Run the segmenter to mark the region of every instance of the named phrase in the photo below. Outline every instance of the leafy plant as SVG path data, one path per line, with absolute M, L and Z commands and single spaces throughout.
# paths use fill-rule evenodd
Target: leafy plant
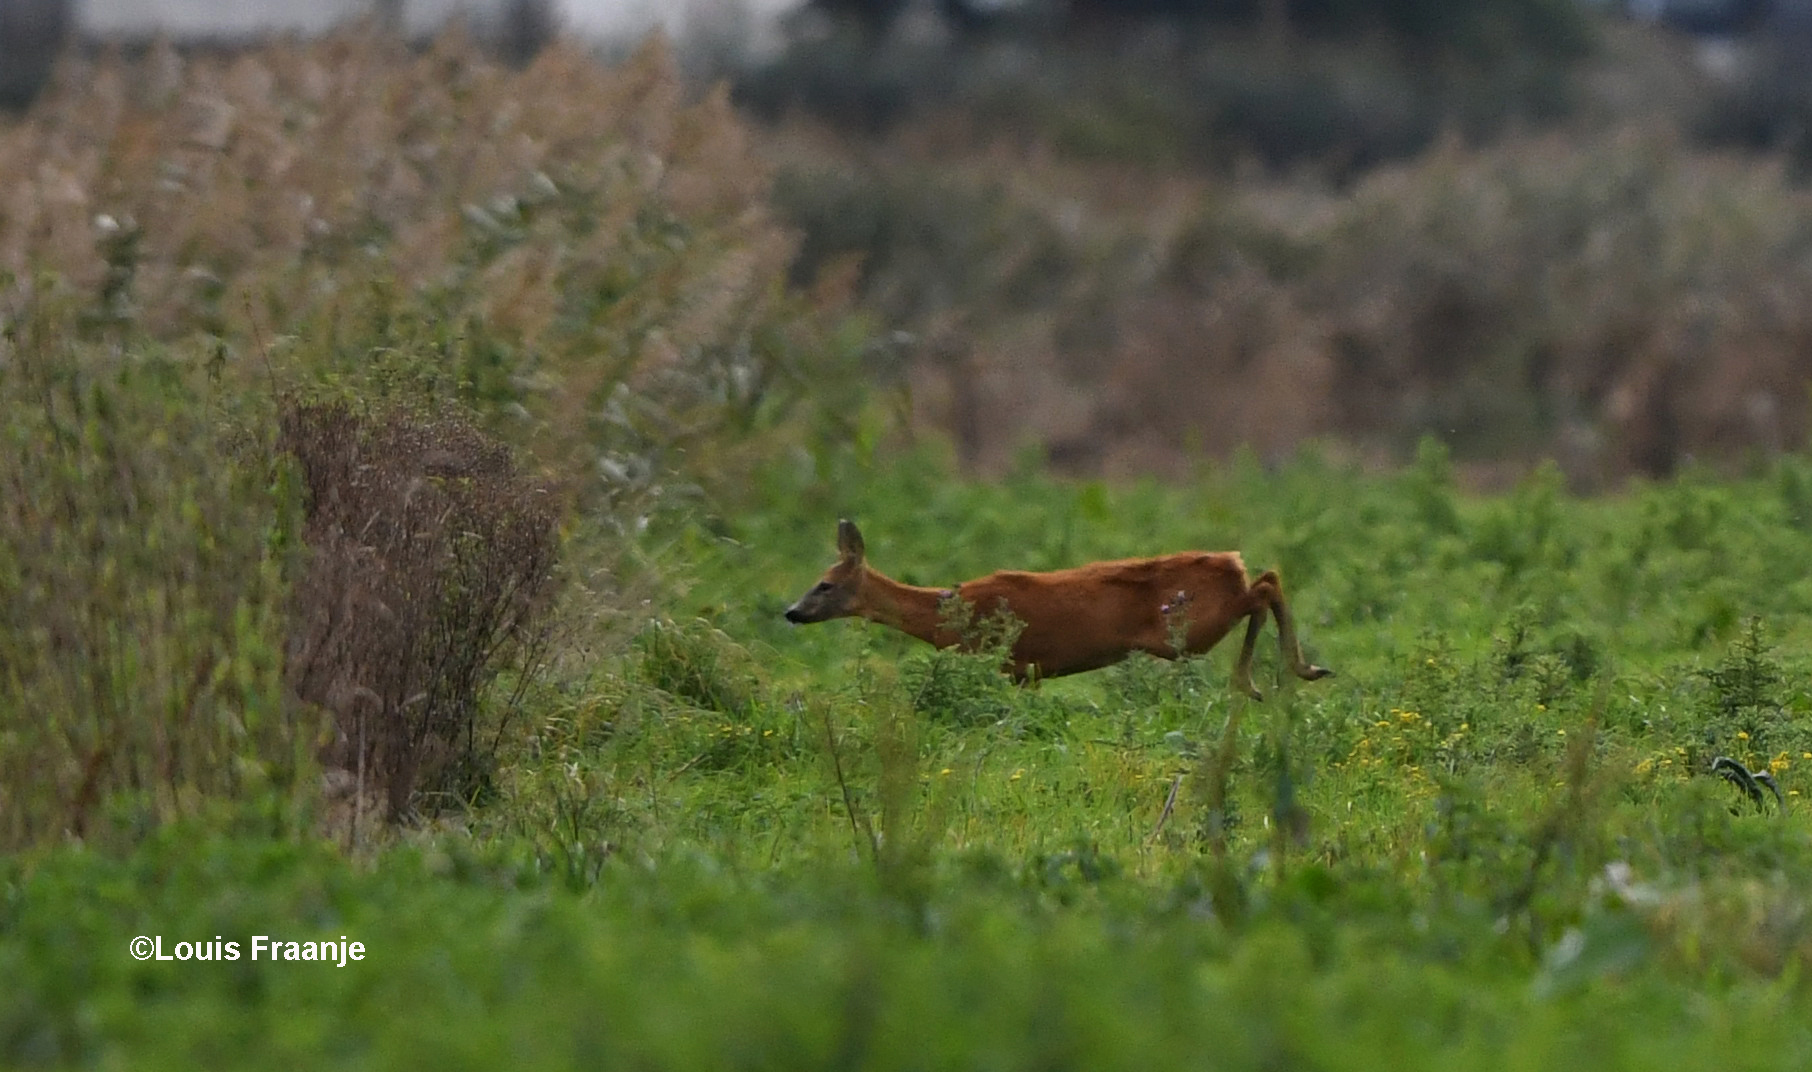
M 1789 677 L 1767 639 L 1767 629 L 1760 617 L 1751 617 L 1716 666 L 1694 672 L 1709 687 L 1703 698 L 1705 717 L 1699 740 L 1708 748 L 1733 754 L 1746 765 L 1766 765 L 1770 757 L 1785 757 L 1790 749 L 1799 749 L 1809 742 L 1794 713 L 1783 700 Z
M 956 725 L 984 725 L 998 722 L 1012 713 L 1015 688 L 1002 671 L 1010 664 L 1012 647 L 1025 625 L 1002 608 L 983 615 L 964 599 L 946 599 L 940 610 L 940 629 L 962 638 L 957 645 L 915 654 L 901 670 L 901 683 L 915 711 L 929 720 Z

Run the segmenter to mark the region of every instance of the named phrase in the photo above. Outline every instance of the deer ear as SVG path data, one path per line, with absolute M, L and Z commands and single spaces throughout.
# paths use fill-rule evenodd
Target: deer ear
M 855 524 L 847 519 L 843 519 L 838 522 L 837 543 L 839 551 L 846 560 L 863 560 L 865 553 L 863 537 Z

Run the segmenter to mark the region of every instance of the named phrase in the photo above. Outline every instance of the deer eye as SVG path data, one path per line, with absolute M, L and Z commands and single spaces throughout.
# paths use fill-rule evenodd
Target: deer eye
M 820 582 L 813 589 L 813 593 L 822 593 L 830 591 L 833 586 L 828 582 Z

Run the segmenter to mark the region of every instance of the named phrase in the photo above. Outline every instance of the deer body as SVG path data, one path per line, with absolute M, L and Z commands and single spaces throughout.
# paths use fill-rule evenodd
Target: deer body
M 845 519 L 838 528 L 839 561 L 785 615 L 790 622 L 807 623 L 854 616 L 878 622 L 943 648 L 962 640 L 942 624 L 945 600 L 959 597 L 983 616 L 1005 610 L 1025 625 L 1012 647 L 1009 671 L 1018 679 L 1057 677 L 1106 667 L 1139 650 L 1166 659 L 1211 650 L 1243 617 L 1249 625 L 1233 678 L 1235 686 L 1260 699 L 1249 672 L 1255 644 L 1267 612 L 1278 617 L 1280 649 L 1295 675 L 1309 681 L 1332 673 L 1304 661 L 1277 574 L 1268 571 L 1251 583 L 1238 552 L 1185 552 L 1150 558 L 1107 561 L 1051 572 L 1001 571 L 945 589 L 906 585 L 867 567 L 860 531 Z

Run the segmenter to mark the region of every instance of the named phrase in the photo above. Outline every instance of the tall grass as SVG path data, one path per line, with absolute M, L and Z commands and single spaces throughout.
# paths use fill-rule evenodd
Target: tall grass
M 41 322 L 14 323 L 0 350 L 0 424 L 6 443 L 0 454 L 0 791 L 0 845 L 10 850 L 69 837 L 104 845 L 131 840 L 160 823 L 204 813 L 217 801 L 283 805 L 302 791 L 320 724 L 297 711 L 283 688 L 287 569 L 297 548 L 297 498 L 283 468 L 254 445 L 232 446 L 210 416 L 211 391 L 192 371 L 158 356 L 135 358 L 70 350 Z M 279 811 L 271 815 L 277 833 L 291 820 Z
M 457 34 L 418 54 L 380 36 L 347 34 L 316 43 L 275 44 L 226 56 L 186 56 L 162 47 L 139 60 L 70 61 L 45 99 L 20 122 L 0 130 L 0 268 L 12 273 L 7 300 L 58 294 L 89 307 L 83 323 L 98 338 L 144 337 L 213 346 L 225 372 L 243 382 L 264 377 L 267 362 L 306 380 L 353 377 L 367 390 L 456 396 L 576 480 L 581 495 L 647 507 L 647 493 L 684 475 L 730 487 L 749 452 L 731 448 L 810 397 L 847 402 L 832 386 L 857 376 L 863 332 L 841 332 L 842 310 L 786 293 L 782 282 L 793 243 L 766 207 L 767 171 L 721 93 L 693 94 L 658 40 L 619 68 L 606 67 L 570 43 L 553 46 L 520 72 L 491 61 Z

